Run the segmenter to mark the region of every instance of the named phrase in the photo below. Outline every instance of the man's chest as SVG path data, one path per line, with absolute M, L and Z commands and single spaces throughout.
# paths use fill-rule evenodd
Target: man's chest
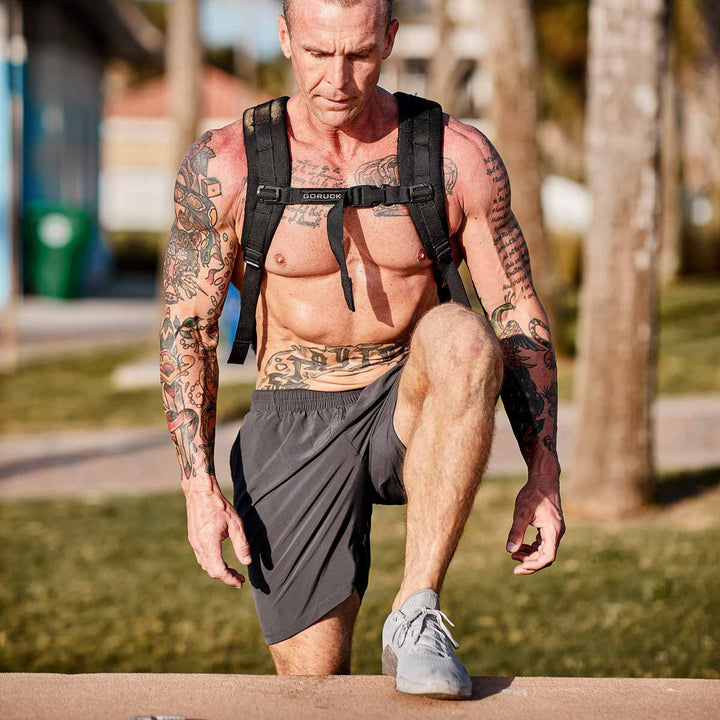
M 372 207 L 346 207 L 343 214 L 343 244 L 348 266 L 362 267 L 366 273 L 380 268 L 400 273 L 412 273 L 430 264 L 406 206 L 402 204 L 382 205 Z M 294 204 L 285 206 L 282 219 L 274 235 L 266 261 L 267 272 L 292 277 L 332 274 L 339 267 L 329 244 L 327 216 L 332 204 Z M 396 146 L 392 140 L 373 145 L 361 156 L 349 161 L 339 162 L 330 156 L 323 156 L 315 152 L 303 152 L 303 147 L 293 149 L 291 185 L 296 188 L 323 188 L 330 201 L 333 189 L 365 185 L 400 185 Z M 451 182 L 448 198 L 451 234 L 455 225 Z

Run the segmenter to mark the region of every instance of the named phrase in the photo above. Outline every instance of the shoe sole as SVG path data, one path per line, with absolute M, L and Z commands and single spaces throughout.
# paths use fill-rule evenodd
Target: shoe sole
M 395 687 L 396 691 L 406 694 L 418 695 L 435 699 L 450 700 L 467 700 L 472 698 L 472 689 L 465 693 L 450 693 L 424 689 L 422 685 L 414 683 L 403 678 L 397 679 L 397 657 L 390 647 L 386 645 L 381 658 L 382 674 L 388 676 L 395 677 Z

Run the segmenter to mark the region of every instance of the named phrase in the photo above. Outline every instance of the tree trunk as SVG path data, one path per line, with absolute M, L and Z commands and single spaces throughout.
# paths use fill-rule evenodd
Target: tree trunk
M 681 242 L 682 225 L 681 198 L 680 108 L 673 60 L 675 52 L 674 47 L 669 51 L 670 58 L 665 69 L 662 87 L 662 115 L 661 169 L 662 205 L 659 272 L 662 285 L 670 284 L 676 280 L 681 268 L 682 249 Z
M 198 26 L 198 0 L 174 0 L 168 4 L 167 37 L 165 60 L 166 84 L 171 115 L 175 122 L 175 137 L 173 157 L 173 177 L 186 153 L 197 138 L 200 119 L 202 102 L 200 82 L 202 63 L 202 54 Z M 156 289 L 158 297 L 163 298 L 162 273 L 164 260 L 161 246 L 158 256 L 158 267 Z
M 437 33 L 438 41 L 436 49 L 429 61 L 427 81 L 428 97 L 441 104 L 445 112 L 454 114 L 454 109 L 458 78 L 458 61 L 453 49 L 452 42 L 453 24 L 449 14 L 449 0 L 432 0 L 432 21 Z
M 487 33 L 492 86 L 490 117 L 493 127 L 493 140 L 507 168 L 511 182 L 512 206 L 528 245 L 533 282 L 548 317 L 551 332 L 557 329 L 555 306 L 556 288 L 556 276 L 551 250 L 545 233 L 541 200 L 541 174 L 539 148 L 537 138 L 537 82 L 538 64 L 533 20 L 529 0 L 504 0 L 492 5 L 492 12 L 487 13 Z
M 188 149 L 196 139 L 201 109 L 200 79 L 201 65 L 201 51 L 198 28 L 198 0 L 174 0 L 168 6 L 168 18 L 166 60 L 166 73 L 170 107 L 177 128 L 175 159 L 177 168 Z
M 593 200 L 593 217 L 584 252 L 584 281 L 580 298 L 579 353 L 575 392 L 577 407 L 576 443 L 570 478 L 563 495 L 567 506 L 593 517 L 617 518 L 633 514 L 651 498 L 653 473 L 651 405 L 655 389 L 657 273 L 660 191 L 658 172 L 660 129 L 661 83 L 667 52 L 667 14 L 664 0 L 592 0 L 590 10 L 587 131 L 586 137 L 588 181 Z

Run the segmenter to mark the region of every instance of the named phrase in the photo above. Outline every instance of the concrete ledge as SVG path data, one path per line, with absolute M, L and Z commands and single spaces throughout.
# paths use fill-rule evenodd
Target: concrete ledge
M 193 720 L 235 720 L 242 717 L 257 720 L 288 718 L 295 720 L 393 718 L 471 718 L 514 719 L 522 717 L 575 720 L 579 718 L 657 720 L 663 718 L 700 720 L 717 718 L 720 704 L 720 680 L 523 677 L 474 677 L 474 697 L 469 702 L 453 702 L 411 697 L 395 692 L 393 679 L 381 676 L 287 677 L 247 675 L 178 674 L 93 674 L 77 675 L 8 673 L 0 675 L 0 717 L 4 720 L 127 720 L 133 716 L 174 715 Z

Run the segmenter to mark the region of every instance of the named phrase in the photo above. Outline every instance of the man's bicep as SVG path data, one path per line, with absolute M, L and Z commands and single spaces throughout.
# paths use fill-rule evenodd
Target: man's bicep
M 166 304 L 180 306 L 197 317 L 215 320 L 219 315 L 226 297 L 231 277 L 237 285 L 241 279 L 235 267 L 239 252 L 239 243 L 235 228 L 235 221 L 238 186 L 232 183 L 225 183 L 212 172 L 215 155 L 212 144 L 212 132 L 206 132 L 189 149 L 179 168 L 173 194 L 175 216 L 166 245 L 163 272 L 163 285 Z
M 490 312 L 510 299 L 515 301 L 534 300 L 536 296 L 532 281 L 528 248 L 521 229 L 511 208 L 511 188 L 507 170 L 499 155 L 488 139 L 483 136 L 477 158 L 481 158 L 482 173 L 465 199 L 466 218 L 459 237 L 460 245 L 474 284 L 485 309 Z

